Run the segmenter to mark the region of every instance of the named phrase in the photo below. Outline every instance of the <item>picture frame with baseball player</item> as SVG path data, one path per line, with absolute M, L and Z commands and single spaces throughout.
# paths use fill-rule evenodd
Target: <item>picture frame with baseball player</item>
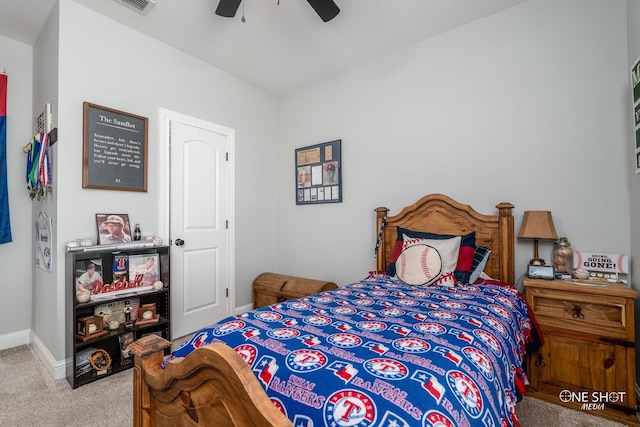
M 123 243 L 128 243 L 133 241 L 128 214 L 106 214 L 100 213 L 96 215 L 96 223 L 98 235 L 98 245 L 116 244 Z

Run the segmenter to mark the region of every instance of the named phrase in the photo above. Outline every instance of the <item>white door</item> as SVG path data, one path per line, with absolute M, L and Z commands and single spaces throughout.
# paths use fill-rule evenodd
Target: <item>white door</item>
M 208 123 L 184 119 L 169 119 L 170 149 L 170 170 L 169 221 L 171 250 L 171 334 L 173 338 L 185 336 L 230 315 L 230 289 L 232 282 L 231 256 L 232 238 L 230 224 L 232 210 L 230 193 L 231 183 L 229 156 L 233 143 L 234 131 Z

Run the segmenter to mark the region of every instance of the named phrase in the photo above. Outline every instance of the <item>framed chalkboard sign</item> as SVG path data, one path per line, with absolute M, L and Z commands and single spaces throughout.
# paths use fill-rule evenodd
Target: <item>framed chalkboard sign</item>
M 83 109 L 83 188 L 89 188 L 147 192 L 147 158 L 148 136 L 148 118 L 93 104 L 84 101 Z

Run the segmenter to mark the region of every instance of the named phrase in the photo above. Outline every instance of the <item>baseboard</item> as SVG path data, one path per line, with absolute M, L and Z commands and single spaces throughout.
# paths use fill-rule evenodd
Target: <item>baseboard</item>
M 66 374 L 66 361 L 57 361 L 49 351 L 42 341 L 34 334 L 32 341 L 32 347 L 38 357 L 52 377 L 56 380 L 65 378 Z
M 30 332 L 32 332 L 28 329 L 21 331 L 13 332 L 8 334 L 0 335 L 0 350 L 4 350 L 22 345 L 28 345 L 30 342 Z
M 243 306 L 237 307 L 235 309 L 235 315 L 244 313 L 253 309 L 253 305 L 252 304 L 248 304 Z

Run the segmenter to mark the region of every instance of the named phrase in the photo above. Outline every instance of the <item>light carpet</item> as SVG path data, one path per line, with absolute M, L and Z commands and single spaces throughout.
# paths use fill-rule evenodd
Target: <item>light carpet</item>
M 65 379 L 54 381 L 30 346 L 25 345 L 0 351 L 0 422 L 0 426 L 7 427 L 30 426 L 41 427 L 73 427 L 132 426 L 132 370 L 127 370 L 73 390 Z M 623 425 L 581 412 L 572 410 L 531 398 L 525 397 L 516 407 L 519 419 L 523 427 L 561 426 L 600 427 L 614 427 Z

